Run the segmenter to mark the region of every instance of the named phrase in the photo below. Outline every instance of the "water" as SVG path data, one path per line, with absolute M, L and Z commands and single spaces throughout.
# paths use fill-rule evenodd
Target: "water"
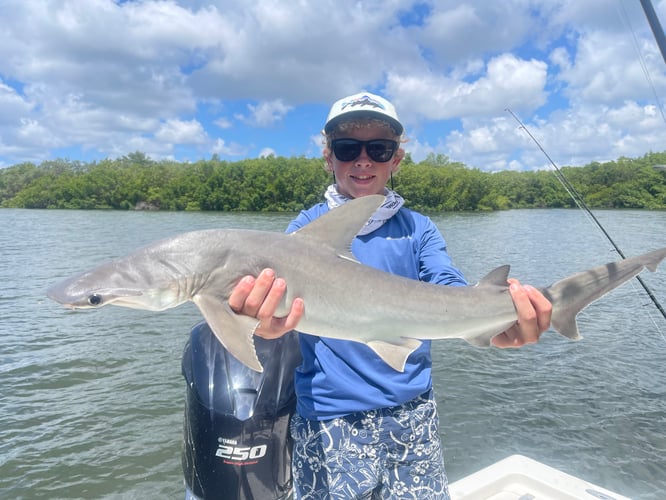
M 199 228 L 247 227 L 279 231 L 290 221 L 290 214 L 234 214 L 0 210 L 0 482 L 0 498 L 114 498 L 182 498 L 183 487 L 180 460 L 185 386 L 180 373 L 180 358 L 190 327 L 201 319 L 194 305 L 158 314 L 111 307 L 89 312 L 70 312 L 45 298 L 44 289 L 57 280 L 162 237 Z M 475 349 L 459 341 L 435 342 L 434 371 L 449 478 L 454 480 L 513 453 L 521 453 L 635 499 L 661 499 L 666 491 L 666 323 L 636 284 L 624 286 L 590 307 L 578 318 L 585 339 L 575 344 L 550 331 L 539 344 L 514 351 Z M 539 286 L 576 272 L 617 258 L 609 245 L 580 211 L 537 210 L 476 214 L 433 215 L 449 244 L 449 251 L 472 282 L 499 264 L 512 263 L 512 275 Z M 596 214 L 627 256 L 666 246 L 666 212 L 609 211 Z M 666 264 L 655 274 L 642 275 L 663 305 L 666 301 Z

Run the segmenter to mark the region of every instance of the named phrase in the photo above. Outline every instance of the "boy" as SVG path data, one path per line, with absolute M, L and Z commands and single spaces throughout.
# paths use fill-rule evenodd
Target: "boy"
M 321 499 L 384 498 L 449 499 L 439 436 L 437 410 L 432 391 L 430 341 L 425 341 L 408 359 L 403 373 L 397 372 L 381 361 L 370 348 L 360 343 L 299 334 L 303 362 L 296 372 L 297 412 L 292 419 L 291 428 L 294 445 L 292 468 L 297 498 Z M 326 168 L 335 176 L 325 195 L 326 202 L 304 211 L 288 226 L 287 233 L 296 230 L 333 208 L 352 199 L 373 194 L 384 194 L 387 200 L 353 242 L 352 251 L 361 263 L 406 277 L 445 285 L 466 286 L 466 282 L 447 254 L 445 241 L 432 221 L 423 215 L 403 207 L 404 199 L 385 187 L 393 173 L 397 172 L 405 153 L 400 146 L 404 130 L 393 105 L 381 96 L 361 92 L 333 103 L 324 128 Z M 239 282 L 229 300 L 232 310 L 261 320 L 255 334 L 265 338 L 276 338 L 297 327 L 306 307 L 302 299 L 295 299 L 287 316 L 277 319 L 274 314 L 288 284 L 268 268 L 257 277 L 246 276 Z M 533 287 L 521 286 L 517 280 L 510 280 L 510 290 L 518 315 L 516 325 L 492 339 L 496 347 L 516 347 L 535 342 L 550 325 L 551 306 L 547 299 Z

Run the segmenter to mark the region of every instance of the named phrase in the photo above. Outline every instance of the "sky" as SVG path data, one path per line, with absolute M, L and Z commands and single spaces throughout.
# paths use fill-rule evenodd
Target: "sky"
M 226 0 L 210 1 L 17 0 L 0 0 L 0 167 L 59 159 L 92 162 L 140 151 L 156 160 L 197 161 L 215 156 L 230 161 L 271 155 L 321 157 L 321 130 L 332 102 L 361 90 L 381 94 L 394 103 L 408 135 L 404 148 L 417 163 L 433 152 L 486 171 L 547 169 L 549 162 L 507 109 L 519 118 L 558 166 L 579 166 L 666 150 L 666 67 L 638 0 Z M 666 23 L 666 0 L 652 1 L 662 23 Z

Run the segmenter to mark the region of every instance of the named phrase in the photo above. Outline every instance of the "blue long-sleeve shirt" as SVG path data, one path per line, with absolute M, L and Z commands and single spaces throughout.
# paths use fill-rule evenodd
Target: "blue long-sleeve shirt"
M 296 371 L 295 380 L 298 414 L 310 420 L 326 420 L 356 412 L 399 405 L 411 400 L 428 390 L 432 386 L 430 341 L 425 341 L 407 360 L 404 372 L 395 371 L 365 345 L 357 342 L 326 338 L 300 333 L 300 340 L 303 362 Z M 352 244 L 352 253 L 363 264 L 408 278 L 446 285 L 467 285 L 463 275 L 454 267 L 446 249 L 446 243 L 435 225 L 428 217 L 405 208 L 401 209 L 381 227 L 370 234 L 356 237 Z M 318 204 L 300 213 L 288 227 L 287 232 L 295 231 L 328 211 L 327 204 Z M 395 307 L 399 307 L 401 297 L 396 296 Z

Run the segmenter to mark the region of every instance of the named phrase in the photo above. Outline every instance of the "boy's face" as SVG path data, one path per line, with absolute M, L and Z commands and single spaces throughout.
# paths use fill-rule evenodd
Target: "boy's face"
M 400 148 L 388 162 L 375 162 L 367 154 L 366 148 L 364 146 L 359 157 L 353 160 L 344 162 L 337 159 L 333 151 L 326 151 L 326 159 L 328 167 L 334 173 L 339 193 L 348 197 L 355 198 L 375 194 L 384 194 L 384 188 L 392 173 L 397 170 L 404 153 Z M 399 139 L 386 127 L 374 125 L 365 127 L 354 128 L 343 135 L 338 135 L 337 138 L 354 139 L 365 141 L 377 139 L 388 139 L 397 141 Z

